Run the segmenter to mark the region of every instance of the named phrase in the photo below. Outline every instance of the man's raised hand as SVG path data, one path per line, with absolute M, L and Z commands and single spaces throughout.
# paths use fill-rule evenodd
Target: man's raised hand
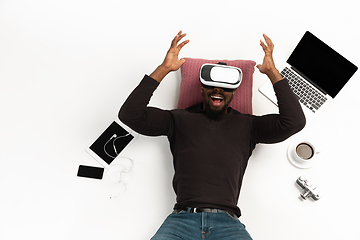
M 179 59 L 178 57 L 180 50 L 190 41 L 188 40 L 184 41 L 179 44 L 179 43 L 186 35 L 186 33 L 182 33 L 182 31 L 179 31 L 179 32 L 172 41 L 169 49 L 163 62 L 150 76 L 151 77 L 156 80 L 156 81 L 161 82 L 162 80 L 169 72 L 178 70 L 185 61 L 185 59 Z
M 274 63 L 273 56 L 274 45 L 272 41 L 267 35 L 263 34 L 266 44 L 261 40 L 260 39 L 260 44 L 265 54 L 263 61 L 263 63 L 256 66 L 259 70 L 262 73 L 267 75 L 270 79 L 273 84 L 280 80 L 282 80 L 282 77 L 279 72 L 276 68 Z

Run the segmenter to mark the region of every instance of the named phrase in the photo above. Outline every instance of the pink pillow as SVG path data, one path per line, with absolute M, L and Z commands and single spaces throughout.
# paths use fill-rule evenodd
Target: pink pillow
M 184 109 L 198 103 L 202 103 L 203 99 L 200 88 L 201 86 L 199 79 L 199 71 L 202 64 L 207 63 L 214 63 L 223 62 L 230 66 L 234 66 L 240 68 L 243 73 L 243 78 L 241 84 L 235 92 L 232 102 L 230 103 L 230 107 L 244 114 L 252 114 L 252 90 L 254 67 L 256 63 L 250 60 L 213 60 L 199 59 L 185 58 L 186 62 L 181 67 L 181 76 L 180 93 L 177 108 Z

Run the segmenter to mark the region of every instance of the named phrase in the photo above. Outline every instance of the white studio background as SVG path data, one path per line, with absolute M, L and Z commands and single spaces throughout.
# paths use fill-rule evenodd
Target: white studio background
M 306 30 L 312 32 L 358 66 L 360 62 L 357 42 L 360 38 L 358 4 L 353 0 L 335 1 L 226 1 L 124 1 L 116 0 L 90 1 L 78 0 L 48 1 L 0 0 L 0 162 L 1 215 L 2 225 L 0 238 L 8 240 L 28 238 L 47 239 L 150 239 L 172 208 L 175 200 L 171 184 L 173 169 L 168 143 L 165 137 L 154 138 L 139 136 L 122 154 L 134 160 L 132 179 L 123 195 L 112 200 L 108 197 L 118 194 L 119 188 L 102 181 L 75 177 L 79 164 L 101 166 L 84 150 L 112 120 L 127 97 L 145 74 L 150 74 L 162 61 L 173 37 L 182 29 L 191 41 L 181 52 L 181 57 L 220 59 L 247 59 L 261 62 L 264 54 L 258 43 L 264 32 L 275 42 L 275 63 L 284 62 Z M 360 88 L 358 71 L 332 105 L 301 134 L 319 139 L 323 146 L 322 163 L 307 171 L 294 168 L 286 161 L 285 151 L 289 141 L 269 146 L 260 144 L 255 150 L 246 173 L 239 205 L 243 212 L 242 220 L 254 239 L 360 239 L 359 220 L 355 218 L 359 213 L 359 196 L 353 192 L 358 188 L 357 171 L 359 167 L 357 145 L 360 131 L 358 123 L 360 114 L 355 90 Z M 151 105 L 167 109 L 175 108 L 177 102 L 180 72 L 170 74 L 155 92 Z M 300 174 L 308 175 L 320 184 L 325 193 L 325 197 L 317 202 L 301 202 L 297 197 L 300 192 L 293 183 Z M 255 115 L 277 111 L 256 89 L 267 79 L 256 70 L 254 75 L 253 108 Z

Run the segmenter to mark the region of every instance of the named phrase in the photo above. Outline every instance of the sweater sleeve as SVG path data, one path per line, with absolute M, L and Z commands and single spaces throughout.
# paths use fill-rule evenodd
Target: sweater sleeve
M 277 97 L 279 110 L 279 114 L 272 114 L 261 116 L 255 117 L 253 125 L 253 139 L 255 143 L 275 143 L 280 142 L 284 140 L 303 129 L 306 123 L 305 117 L 299 102 L 294 94 L 290 88 L 286 79 L 283 79 L 273 85 Z
M 172 116 L 170 111 L 164 110 L 157 108 L 147 106 L 151 98 L 159 83 L 150 77 L 145 75 L 140 83 L 132 92 L 124 103 L 119 112 L 119 119 L 125 124 L 135 131 L 141 134 L 149 136 L 154 136 L 167 135 L 172 125 Z

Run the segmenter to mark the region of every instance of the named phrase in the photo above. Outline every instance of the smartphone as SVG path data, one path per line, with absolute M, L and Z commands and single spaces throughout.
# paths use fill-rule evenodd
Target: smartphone
M 104 168 L 90 166 L 80 165 L 78 171 L 77 176 L 80 177 L 92 178 L 97 179 L 101 179 L 103 178 Z

